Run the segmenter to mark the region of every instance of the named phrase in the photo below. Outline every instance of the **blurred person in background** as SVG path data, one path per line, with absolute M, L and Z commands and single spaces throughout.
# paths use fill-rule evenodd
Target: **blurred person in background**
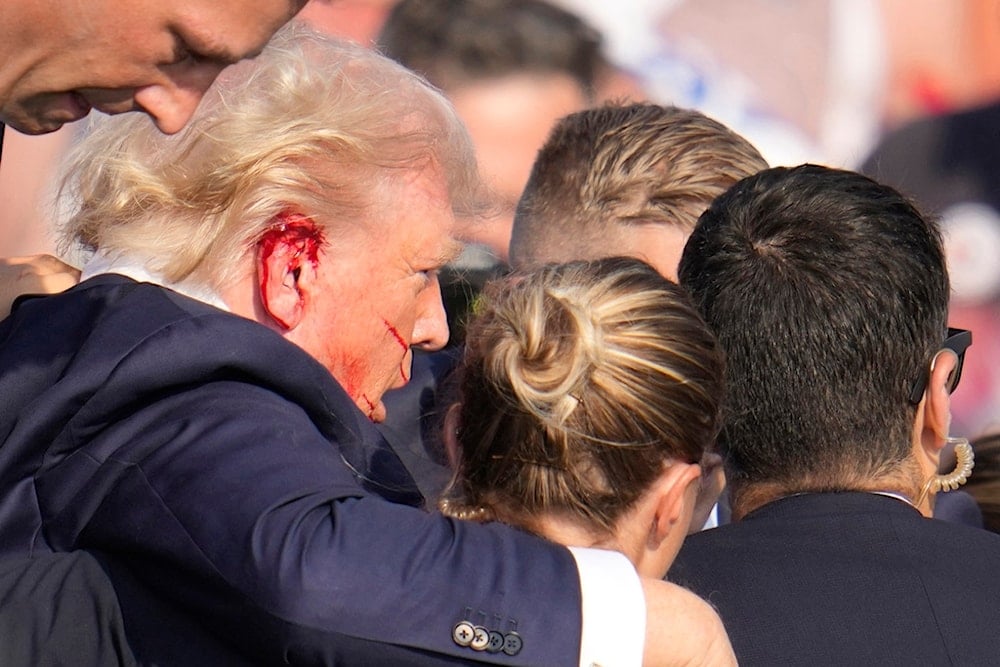
M 955 425 L 970 434 L 988 433 L 1000 426 L 1000 260 L 1000 171 L 995 167 L 1000 160 L 1000 100 L 999 96 L 993 104 L 933 115 L 906 124 L 886 135 L 864 162 L 862 171 L 906 193 L 931 214 L 939 218 L 945 237 L 945 245 L 952 285 L 951 312 L 954 323 L 977 331 L 977 361 L 965 370 L 966 389 L 954 404 Z M 1000 17 L 996 16 L 996 30 L 1000 32 Z
M 455 344 L 462 340 L 462 320 L 484 279 L 505 270 L 514 208 L 527 180 L 535 155 L 557 118 L 590 105 L 600 98 L 602 85 L 617 75 L 603 54 L 601 33 L 574 14 L 543 0 L 402 0 L 389 12 L 376 43 L 385 54 L 424 76 L 448 95 L 472 135 L 482 172 L 498 197 L 498 211 L 491 219 L 471 221 L 461 235 L 471 246 L 442 276 Z
M 984 527 L 995 533 L 1000 533 L 1000 433 L 992 433 L 975 439 L 972 443 L 975 452 L 976 466 L 964 488 L 976 501 L 982 513 Z
M 622 93 L 621 78 L 603 55 L 601 34 L 574 14 L 543 0 L 400 0 L 389 13 L 376 42 L 385 54 L 424 76 L 448 96 L 471 133 L 480 167 L 498 202 L 491 216 L 467 221 L 458 234 L 467 244 L 464 253 L 442 270 L 440 277 L 451 334 L 448 350 L 441 354 L 415 354 L 413 378 L 405 389 L 389 393 L 390 417 L 380 428 L 430 494 L 440 490 L 449 474 L 440 444 L 437 393 L 439 381 L 454 366 L 456 350 L 463 340 L 465 323 L 486 280 L 508 271 L 508 252 L 513 214 L 536 154 L 557 118 L 595 103 L 606 85 Z

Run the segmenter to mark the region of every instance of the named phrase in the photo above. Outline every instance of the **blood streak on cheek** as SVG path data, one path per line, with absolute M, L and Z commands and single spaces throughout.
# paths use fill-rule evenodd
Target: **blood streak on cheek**
M 405 354 L 409 349 L 409 346 L 396 328 L 389 322 L 383 318 L 383 322 L 389 332 L 400 346 L 404 353 L 403 359 L 400 363 L 399 368 L 401 378 L 405 383 L 409 379 L 406 374 L 404 364 L 406 359 Z
M 315 268 L 318 264 L 318 253 L 326 241 L 321 229 L 309 218 L 298 213 L 284 212 L 276 216 L 276 224 L 263 233 L 259 241 L 260 256 L 266 260 L 282 247 L 295 248 L 289 259 L 289 268 L 293 270 L 298 267 L 299 260 L 303 255 Z M 268 282 L 269 274 L 268 262 L 262 261 L 260 279 L 262 291 Z
M 400 346 L 404 351 L 407 351 L 409 347 L 405 340 L 398 331 L 393 325 L 383 318 L 383 322 L 386 327 L 388 331 L 395 339 Z

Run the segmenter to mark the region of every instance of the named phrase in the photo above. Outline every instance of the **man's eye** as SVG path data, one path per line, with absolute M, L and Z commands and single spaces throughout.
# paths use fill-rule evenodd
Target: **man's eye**
M 184 42 L 178 42 L 175 47 L 173 59 L 170 64 L 175 65 L 199 65 L 212 59 L 203 55 L 192 48 Z
M 172 65 L 178 65 L 195 64 L 197 61 L 195 56 L 189 49 L 182 47 L 178 47 L 175 51 L 172 59 L 170 63 Z
M 438 283 L 439 269 L 433 269 L 421 270 L 417 273 L 421 278 L 423 288 L 429 288 L 434 286 Z

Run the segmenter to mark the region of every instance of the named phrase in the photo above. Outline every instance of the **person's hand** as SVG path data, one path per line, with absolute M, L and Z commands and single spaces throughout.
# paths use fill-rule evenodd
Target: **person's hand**
M 80 276 L 79 270 L 50 255 L 42 254 L 24 257 L 0 258 L 0 317 L 5 317 L 9 314 L 14 301 L 19 296 L 25 294 L 51 294 L 63 291 L 77 284 Z
M 722 457 L 714 453 L 706 453 L 700 463 L 701 471 L 700 485 L 697 498 L 688 532 L 689 535 L 700 531 L 707 521 L 720 495 L 725 488 L 726 482 Z

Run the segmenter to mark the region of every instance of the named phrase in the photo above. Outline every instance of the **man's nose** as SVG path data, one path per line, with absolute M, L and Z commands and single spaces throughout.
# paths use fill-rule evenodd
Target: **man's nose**
M 415 324 L 412 345 L 422 350 L 433 351 L 441 349 L 447 344 L 450 335 L 447 318 L 439 285 L 435 285 L 435 289 L 427 289 L 427 296 L 422 300 L 420 310 Z
M 172 134 L 181 130 L 191 118 L 205 93 L 224 67 L 205 64 L 198 71 L 186 73 L 182 82 L 173 80 L 160 84 L 150 85 L 137 89 L 134 96 L 135 103 L 152 118 L 159 129 L 166 134 Z

